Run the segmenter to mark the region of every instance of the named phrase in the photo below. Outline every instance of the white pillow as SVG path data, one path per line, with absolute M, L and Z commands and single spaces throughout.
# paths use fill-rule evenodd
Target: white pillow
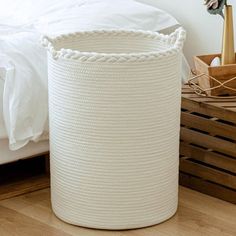
M 37 23 L 35 23 L 36 28 L 42 33 L 50 35 L 54 35 L 73 32 L 83 30 L 106 29 L 115 28 L 138 29 L 155 31 L 159 31 L 178 24 L 175 18 L 163 11 L 157 8 L 132 0 L 83 0 L 85 1 L 77 0 L 78 4 L 74 4 L 68 5 L 68 1 L 64 3 L 65 7 L 58 8 L 54 7 L 55 11 L 46 12 L 38 18 Z
M 1 5 L 0 12 L 0 26 L 1 28 L 1 24 L 5 24 L 13 26 L 20 26 L 24 25 L 24 26 L 33 24 L 35 20 L 39 19 L 38 18 L 48 14 L 54 13 L 59 10 L 62 9 L 77 7 L 82 4 L 83 4 L 87 1 L 85 0 L 38 0 L 40 1 L 32 0 L 0 0 L 0 7 Z

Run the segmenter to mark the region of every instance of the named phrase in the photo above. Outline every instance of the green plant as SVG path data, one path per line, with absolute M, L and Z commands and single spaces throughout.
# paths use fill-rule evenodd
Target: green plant
M 205 0 L 205 4 L 207 7 L 207 11 L 211 14 L 217 15 L 218 14 L 222 16 L 224 18 L 223 10 L 225 5 L 227 5 L 227 0 Z

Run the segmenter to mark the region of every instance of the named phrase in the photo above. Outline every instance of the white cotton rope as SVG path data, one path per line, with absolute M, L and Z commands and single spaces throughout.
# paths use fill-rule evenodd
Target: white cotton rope
M 53 210 L 58 217 L 69 223 L 82 226 L 103 229 L 128 229 L 149 226 L 159 223 L 169 218 L 176 212 L 178 197 L 178 168 L 181 90 L 181 58 L 182 49 L 185 38 L 185 31 L 181 28 L 170 35 L 164 35 L 152 32 L 115 30 L 83 32 L 59 36 L 52 39 L 45 37 L 41 41 L 48 50 L 49 95 L 51 183 L 51 197 Z

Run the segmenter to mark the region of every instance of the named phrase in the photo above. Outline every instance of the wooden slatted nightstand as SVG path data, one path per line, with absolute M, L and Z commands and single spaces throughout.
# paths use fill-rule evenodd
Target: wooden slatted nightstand
M 230 202 L 236 204 L 236 99 L 216 99 L 197 96 L 186 84 L 182 89 L 182 103 L 180 145 L 180 184 L 204 193 Z

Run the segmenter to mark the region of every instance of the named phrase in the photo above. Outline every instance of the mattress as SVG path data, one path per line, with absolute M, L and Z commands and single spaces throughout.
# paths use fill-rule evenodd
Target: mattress
M 47 152 L 49 149 L 49 142 L 47 141 L 41 141 L 36 143 L 34 142 L 29 142 L 27 145 L 20 149 L 16 151 L 10 151 L 9 148 L 9 143 L 8 139 L 1 139 L 0 142 L 0 164 L 3 164 L 15 161 L 22 159 L 28 158 L 33 156 L 36 155 Z

